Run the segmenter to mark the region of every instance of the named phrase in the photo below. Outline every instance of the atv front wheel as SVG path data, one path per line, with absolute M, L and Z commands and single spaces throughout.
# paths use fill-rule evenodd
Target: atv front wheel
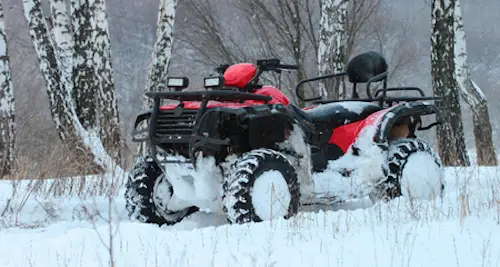
M 129 174 L 126 186 L 125 198 L 126 200 L 126 207 L 129 217 L 144 223 L 151 223 L 161 225 L 165 224 L 170 225 L 174 224 L 198 210 L 195 206 L 178 211 L 170 211 L 164 208 L 157 207 L 158 204 L 163 205 L 169 200 L 173 193 L 173 187 L 168 183 L 167 179 L 162 179 L 164 176 L 162 170 L 158 165 L 150 156 L 138 158 Z M 160 201 L 154 196 L 161 190 L 162 198 Z
M 297 213 L 300 202 L 300 186 L 296 171 L 287 158 L 282 153 L 269 149 L 256 149 L 245 154 L 232 165 L 228 175 L 223 184 L 224 193 L 223 197 L 224 209 L 227 213 L 228 221 L 232 223 L 260 222 L 264 220 L 283 218 L 287 219 Z
M 386 200 L 393 199 L 402 196 L 410 198 L 429 199 L 442 195 L 445 186 L 444 177 L 444 172 L 440 158 L 432 148 L 423 140 L 415 138 L 406 138 L 393 141 L 390 144 L 388 159 L 388 168 L 387 179 L 381 184 L 376 189 L 369 197 L 374 201 L 379 199 Z

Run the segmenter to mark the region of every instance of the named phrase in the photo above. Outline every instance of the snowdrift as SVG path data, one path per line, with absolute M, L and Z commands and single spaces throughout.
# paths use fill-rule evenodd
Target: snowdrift
M 47 181 L 37 193 L 26 194 L 30 182 L 22 180 L 17 186 L 17 197 L 8 201 L 12 193 L 12 181 L 0 181 L 0 266 L 110 266 L 110 258 L 116 266 L 233 266 L 237 264 L 241 266 L 497 266 L 500 262 L 500 243 L 494 242 L 500 238 L 500 198 L 498 190 L 500 186 L 500 167 L 473 167 L 468 168 L 447 168 L 445 196 L 437 201 L 414 200 L 401 198 L 390 202 L 372 205 L 369 199 L 346 203 L 331 207 L 309 207 L 290 220 L 277 220 L 241 225 L 228 225 L 223 216 L 201 212 L 195 213 L 177 225 L 160 228 L 154 225 L 143 224 L 129 221 L 124 214 L 123 189 L 119 190 L 111 200 L 105 197 L 76 196 L 69 192 L 57 197 L 42 196 L 55 181 Z M 100 177 L 86 177 L 90 180 Z

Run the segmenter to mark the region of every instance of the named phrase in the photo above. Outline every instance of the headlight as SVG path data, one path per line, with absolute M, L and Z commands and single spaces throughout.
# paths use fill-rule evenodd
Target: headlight
M 179 91 L 189 86 L 189 79 L 186 77 L 171 77 L 167 78 L 167 87 L 172 88 L 173 88 L 177 91 Z
M 204 87 L 207 88 L 217 88 L 222 86 L 223 82 L 223 78 L 221 77 L 206 77 L 208 78 L 204 78 Z

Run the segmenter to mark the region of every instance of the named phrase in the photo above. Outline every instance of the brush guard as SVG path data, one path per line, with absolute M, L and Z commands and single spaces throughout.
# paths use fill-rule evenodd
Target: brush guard
M 170 160 L 163 160 L 159 163 L 189 163 L 195 165 L 196 159 L 195 151 L 202 147 L 211 146 L 223 146 L 230 145 L 230 140 L 226 139 L 222 140 L 199 135 L 198 129 L 200 120 L 206 111 L 209 101 L 228 102 L 243 102 L 248 100 L 257 101 L 261 101 L 266 104 L 273 99 L 269 96 L 259 95 L 242 92 L 237 92 L 229 90 L 215 90 L 211 91 L 167 92 L 147 92 L 146 96 L 153 98 L 154 102 L 150 120 L 149 131 L 149 143 L 152 155 L 155 159 L 157 154 L 157 146 L 163 144 L 169 144 L 181 146 L 187 146 L 189 156 L 189 160 L 184 161 Z M 177 107 L 171 110 L 160 110 L 161 102 L 162 99 L 176 100 L 180 102 Z M 184 108 L 184 102 L 201 102 L 200 109 L 188 109 Z

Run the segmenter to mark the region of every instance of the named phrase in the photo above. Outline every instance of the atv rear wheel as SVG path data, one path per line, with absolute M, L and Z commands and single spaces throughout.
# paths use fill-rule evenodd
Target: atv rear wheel
M 423 140 L 415 138 L 405 138 L 396 140 L 390 143 L 388 159 L 388 168 L 387 179 L 381 184 L 376 189 L 370 196 L 373 202 L 380 199 L 389 200 L 402 196 L 410 198 L 429 199 L 434 198 L 443 194 L 445 184 L 444 179 L 444 172 L 440 158 L 430 146 Z
M 164 177 L 162 170 L 151 157 L 147 156 L 138 158 L 129 174 L 126 186 L 125 198 L 126 200 L 126 207 L 129 217 L 144 223 L 151 223 L 161 225 L 165 224 L 170 225 L 174 224 L 198 210 L 195 206 L 178 211 L 171 211 L 157 207 L 158 203 L 165 203 L 169 200 L 173 193 L 173 188 Z M 155 200 L 155 190 L 162 190 L 163 198 L 161 201 Z
M 296 171 L 287 158 L 282 153 L 269 149 L 256 149 L 245 154 L 234 163 L 231 167 L 228 175 L 223 184 L 224 193 L 223 197 L 224 211 L 227 212 L 228 222 L 233 223 L 260 222 L 264 220 L 283 218 L 287 219 L 298 212 L 300 201 L 300 186 Z

